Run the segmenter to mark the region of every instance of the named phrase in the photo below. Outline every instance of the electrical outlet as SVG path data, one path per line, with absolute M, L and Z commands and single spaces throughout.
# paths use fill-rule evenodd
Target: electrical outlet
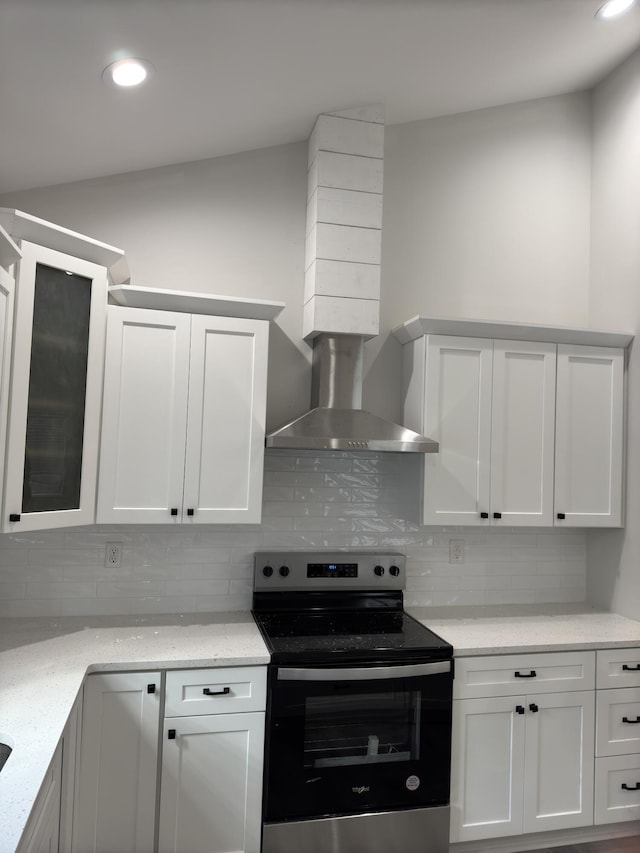
M 465 543 L 464 539 L 449 539 L 449 564 L 458 563 L 464 563 L 465 557 Z
M 122 547 L 120 543 L 107 543 L 105 549 L 105 567 L 117 568 L 121 567 L 122 551 Z

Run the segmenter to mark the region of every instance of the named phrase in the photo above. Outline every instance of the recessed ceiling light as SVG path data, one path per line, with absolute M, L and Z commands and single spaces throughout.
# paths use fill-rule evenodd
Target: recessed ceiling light
M 114 85 L 118 87 L 131 88 L 139 85 L 152 76 L 154 68 L 148 61 L 137 58 L 125 58 L 112 63 L 104 69 L 102 76 L 104 81 L 109 85 Z
M 609 20 L 618 17 L 627 11 L 635 4 L 636 0 L 607 0 L 598 10 L 596 13 L 596 17 L 601 20 Z

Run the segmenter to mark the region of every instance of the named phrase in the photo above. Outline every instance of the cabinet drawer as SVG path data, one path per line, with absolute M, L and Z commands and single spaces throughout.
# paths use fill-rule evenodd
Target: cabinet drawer
M 466 698 L 519 695 L 525 693 L 534 693 L 593 689 L 595 685 L 595 652 L 568 652 L 564 653 L 542 653 L 523 655 L 502 655 L 479 657 L 458 658 L 455 665 L 454 698 Z
M 632 753 L 640 753 L 640 687 L 611 690 L 599 690 L 597 696 L 596 755 L 601 756 L 621 755 Z
M 166 672 L 165 716 L 184 716 L 255 711 L 264 711 L 266 707 L 266 667 L 223 667 L 199 670 L 177 670 Z
M 627 756 L 604 757 L 596 759 L 595 780 L 595 800 L 594 821 L 596 825 L 635 820 L 640 819 L 640 755 L 625 755 Z
M 597 688 L 640 687 L 640 648 L 628 648 L 626 649 L 614 649 L 597 651 Z

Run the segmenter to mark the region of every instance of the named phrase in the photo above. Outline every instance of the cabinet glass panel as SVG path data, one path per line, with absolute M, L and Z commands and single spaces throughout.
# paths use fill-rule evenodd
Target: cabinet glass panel
M 22 509 L 24 513 L 74 509 L 80 506 L 81 466 L 82 461 L 91 291 L 91 279 L 38 263 L 36 269 L 26 439 Z

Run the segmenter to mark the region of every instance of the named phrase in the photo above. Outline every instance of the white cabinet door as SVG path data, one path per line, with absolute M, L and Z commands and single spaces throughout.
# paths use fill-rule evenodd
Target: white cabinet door
M 555 471 L 555 523 L 560 526 L 616 527 L 622 525 L 623 404 L 624 354 L 622 350 L 594 347 L 559 345 L 557 372 L 557 417 Z
M 75 853 L 149 853 L 154 847 L 161 674 L 157 672 L 94 674 L 88 676 L 85 684 L 78 801 L 72 848 Z
M 564 693 L 528 695 L 526 699 L 526 713 L 524 815 L 523 832 L 528 833 L 591 825 L 593 820 L 595 696 L 593 691 L 577 691 Z
M 95 507 L 107 292 L 107 274 L 102 266 L 24 241 L 20 244 L 23 256 L 18 265 L 6 463 L 3 531 L 12 532 L 90 524 L 95 521 Z
M 58 853 L 58 849 L 60 809 L 60 795 L 63 747 L 62 741 L 57 748 L 33 808 L 21 842 L 18 849 L 18 853 Z
M 451 843 L 518 834 L 522 832 L 524 766 L 525 696 L 456 700 L 453 705 L 451 793 Z
M 191 354 L 184 491 L 184 505 L 188 520 L 197 523 L 259 523 L 261 517 L 265 422 L 268 338 L 268 324 L 262 321 L 194 315 L 192 319 Z
M 261 832 L 261 805 L 264 723 L 264 712 L 223 714 L 165 719 L 164 727 L 158 852 L 165 853 L 259 853 Z
M 595 709 L 594 690 L 481 699 L 454 700 L 453 712 L 451 792 L 451 842 L 459 842 L 590 825 L 593 821 L 594 756 L 593 752 Z
M 495 340 L 493 346 L 493 389 L 491 427 L 491 500 L 490 517 L 493 524 L 552 526 L 553 519 L 556 345 L 549 344 Z
M 492 372 L 493 343 L 482 339 L 430 336 L 427 343 L 423 419 L 425 434 L 439 441 L 439 452 L 425 455 L 423 523 L 431 525 L 476 525 L 489 523 Z
M 107 354 L 104 385 L 102 439 L 97 515 L 97 523 L 168 523 L 182 519 L 185 441 L 189 371 L 190 315 L 159 311 L 108 306 Z

